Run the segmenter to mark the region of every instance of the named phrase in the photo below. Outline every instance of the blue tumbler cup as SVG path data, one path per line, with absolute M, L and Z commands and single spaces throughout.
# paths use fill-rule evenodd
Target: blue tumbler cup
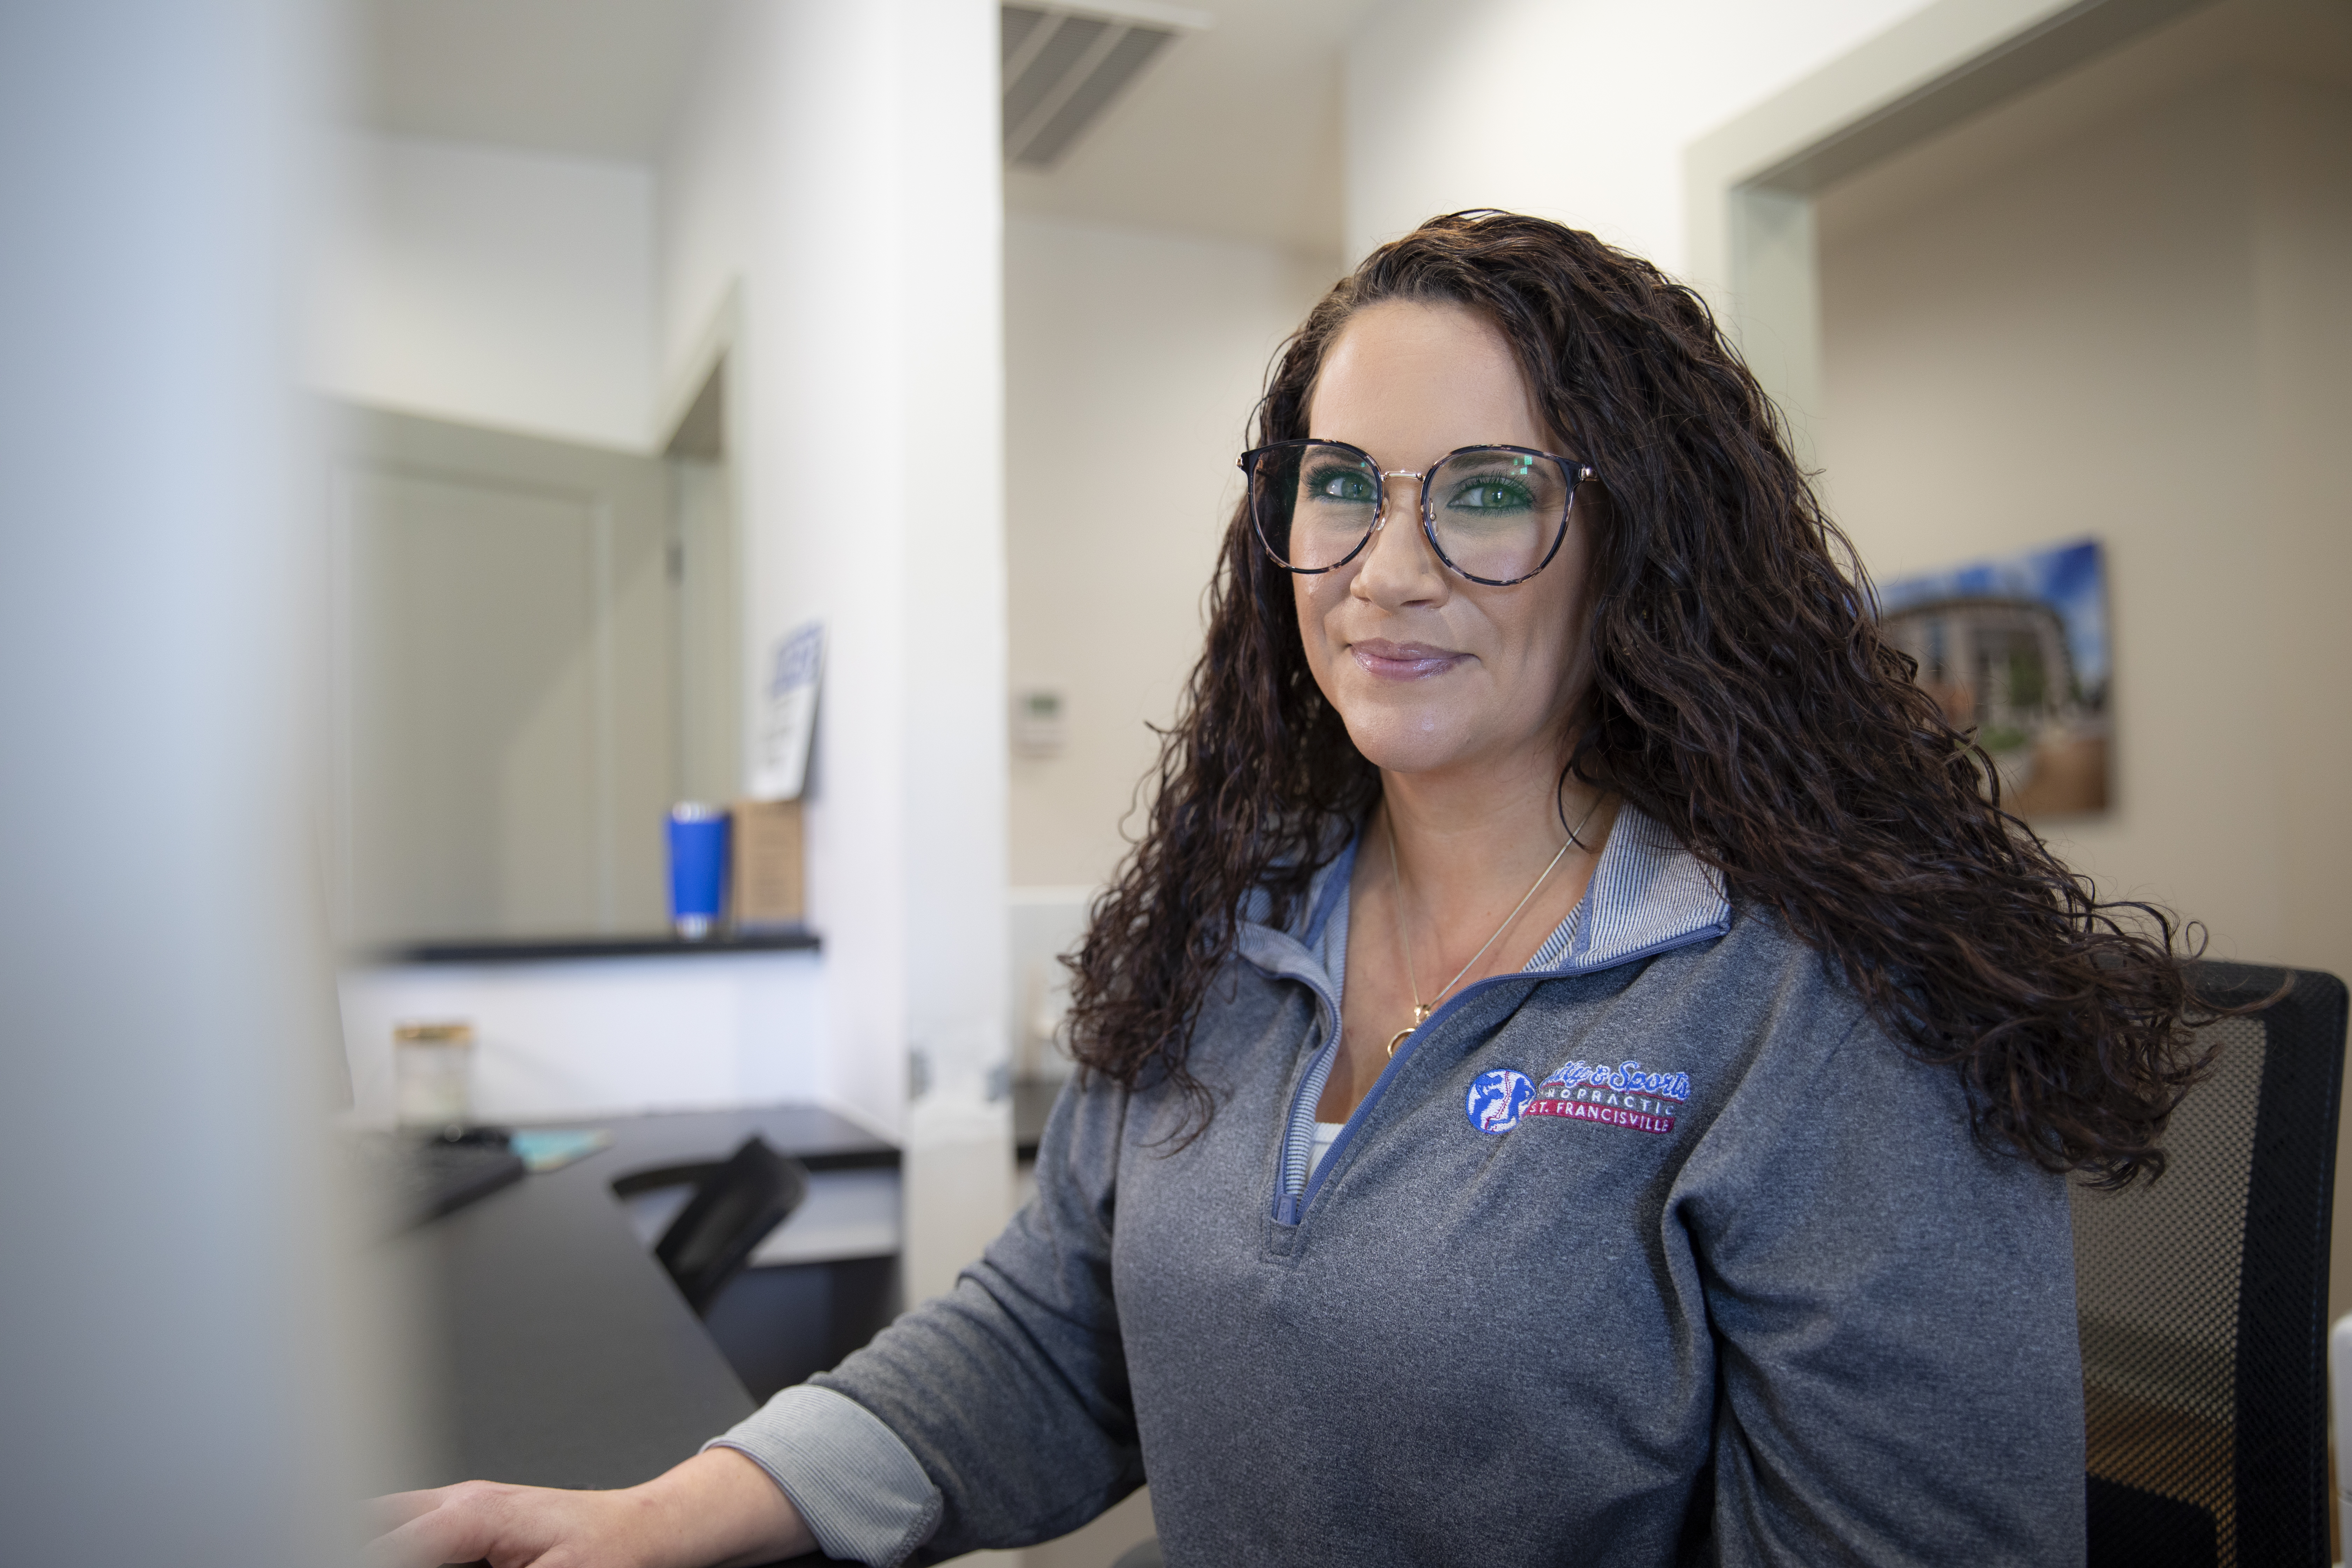
M 667 822 L 671 913 L 676 935 L 687 941 L 700 941 L 710 935 L 723 910 L 729 837 L 729 816 L 723 807 L 691 802 L 672 806 Z

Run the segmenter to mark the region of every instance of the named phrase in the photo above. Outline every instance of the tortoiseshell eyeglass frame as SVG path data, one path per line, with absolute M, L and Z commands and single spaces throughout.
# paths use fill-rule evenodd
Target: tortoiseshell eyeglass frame
M 1385 470 L 1364 450 L 1343 441 L 1305 438 L 1270 444 L 1244 452 L 1236 462 L 1247 480 L 1252 525 L 1269 560 L 1279 568 L 1297 575 L 1315 575 L 1339 570 L 1356 559 L 1388 520 L 1388 480 L 1412 479 L 1419 490 L 1421 528 L 1433 553 L 1445 567 L 1465 580 L 1488 586 L 1510 586 L 1531 579 L 1550 563 L 1564 541 L 1580 484 L 1596 476 L 1591 465 L 1540 449 L 1499 444 L 1465 447 L 1447 453 L 1421 470 Z M 1552 538 L 1540 561 L 1526 574 L 1507 579 L 1485 578 L 1465 571 L 1447 554 L 1436 533 L 1434 509 L 1426 478 L 1454 458 L 1490 451 L 1547 460 L 1559 467 L 1566 486 L 1566 498 Z M 1285 561 L 1268 536 L 1255 500 L 1256 467 L 1276 453 L 1310 448 L 1333 448 L 1356 456 L 1375 477 L 1374 518 L 1362 537 L 1341 559 L 1321 567 L 1300 567 Z

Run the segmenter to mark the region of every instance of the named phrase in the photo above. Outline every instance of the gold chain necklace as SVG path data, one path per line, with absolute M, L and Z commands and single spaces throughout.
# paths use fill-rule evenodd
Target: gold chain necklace
M 1594 803 L 1527 892 L 1488 939 L 1427 1005 L 1420 1001 L 1402 899 L 1402 875 L 1395 841 L 1392 815 L 1384 812 L 1383 819 L 1391 863 L 1397 923 L 1407 972 L 1408 984 L 1414 1000 L 1414 1022 L 1391 1037 L 1386 1055 L 1392 1058 L 1398 1047 L 1422 1025 L 1525 910 L 1571 846 L 1581 847 L 1580 833 L 1597 810 L 1601 797 L 1596 796 Z

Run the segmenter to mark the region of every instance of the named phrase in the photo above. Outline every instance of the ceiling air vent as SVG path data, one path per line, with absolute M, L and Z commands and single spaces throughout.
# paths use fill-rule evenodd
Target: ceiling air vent
M 1001 8 L 1003 146 L 1007 163 L 1034 169 L 1049 168 L 1178 33 L 1207 26 L 1209 17 L 1171 6 L 1121 6 L 1131 15 L 1006 5 Z

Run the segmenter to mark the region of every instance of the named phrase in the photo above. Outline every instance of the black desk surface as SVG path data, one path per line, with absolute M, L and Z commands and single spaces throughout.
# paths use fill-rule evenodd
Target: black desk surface
M 383 961 L 397 963 L 481 964 L 645 956 L 670 957 L 820 949 L 821 940 L 803 926 L 794 926 L 720 933 L 700 941 L 688 942 L 668 933 L 647 933 L 632 936 L 590 935 L 535 939 L 508 938 L 429 942 L 392 949 L 377 955 Z
M 425 1475 L 400 1479 L 399 1487 L 434 1486 L 473 1478 L 564 1488 L 617 1488 L 647 1479 L 695 1453 L 703 1443 L 751 1412 L 754 1405 L 712 1341 L 631 1227 L 609 1186 L 614 1178 L 647 1168 L 721 1158 L 754 1131 L 782 1152 L 824 1165 L 896 1163 L 896 1152 L 841 1118 L 810 1106 L 581 1120 L 561 1125 L 610 1129 L 614 1144 L 554 1172 L 533 1175 L 387 1243 L 395 1269 L 417 1280 L 438 1310 L 436 1380 L 444 1394 Z

